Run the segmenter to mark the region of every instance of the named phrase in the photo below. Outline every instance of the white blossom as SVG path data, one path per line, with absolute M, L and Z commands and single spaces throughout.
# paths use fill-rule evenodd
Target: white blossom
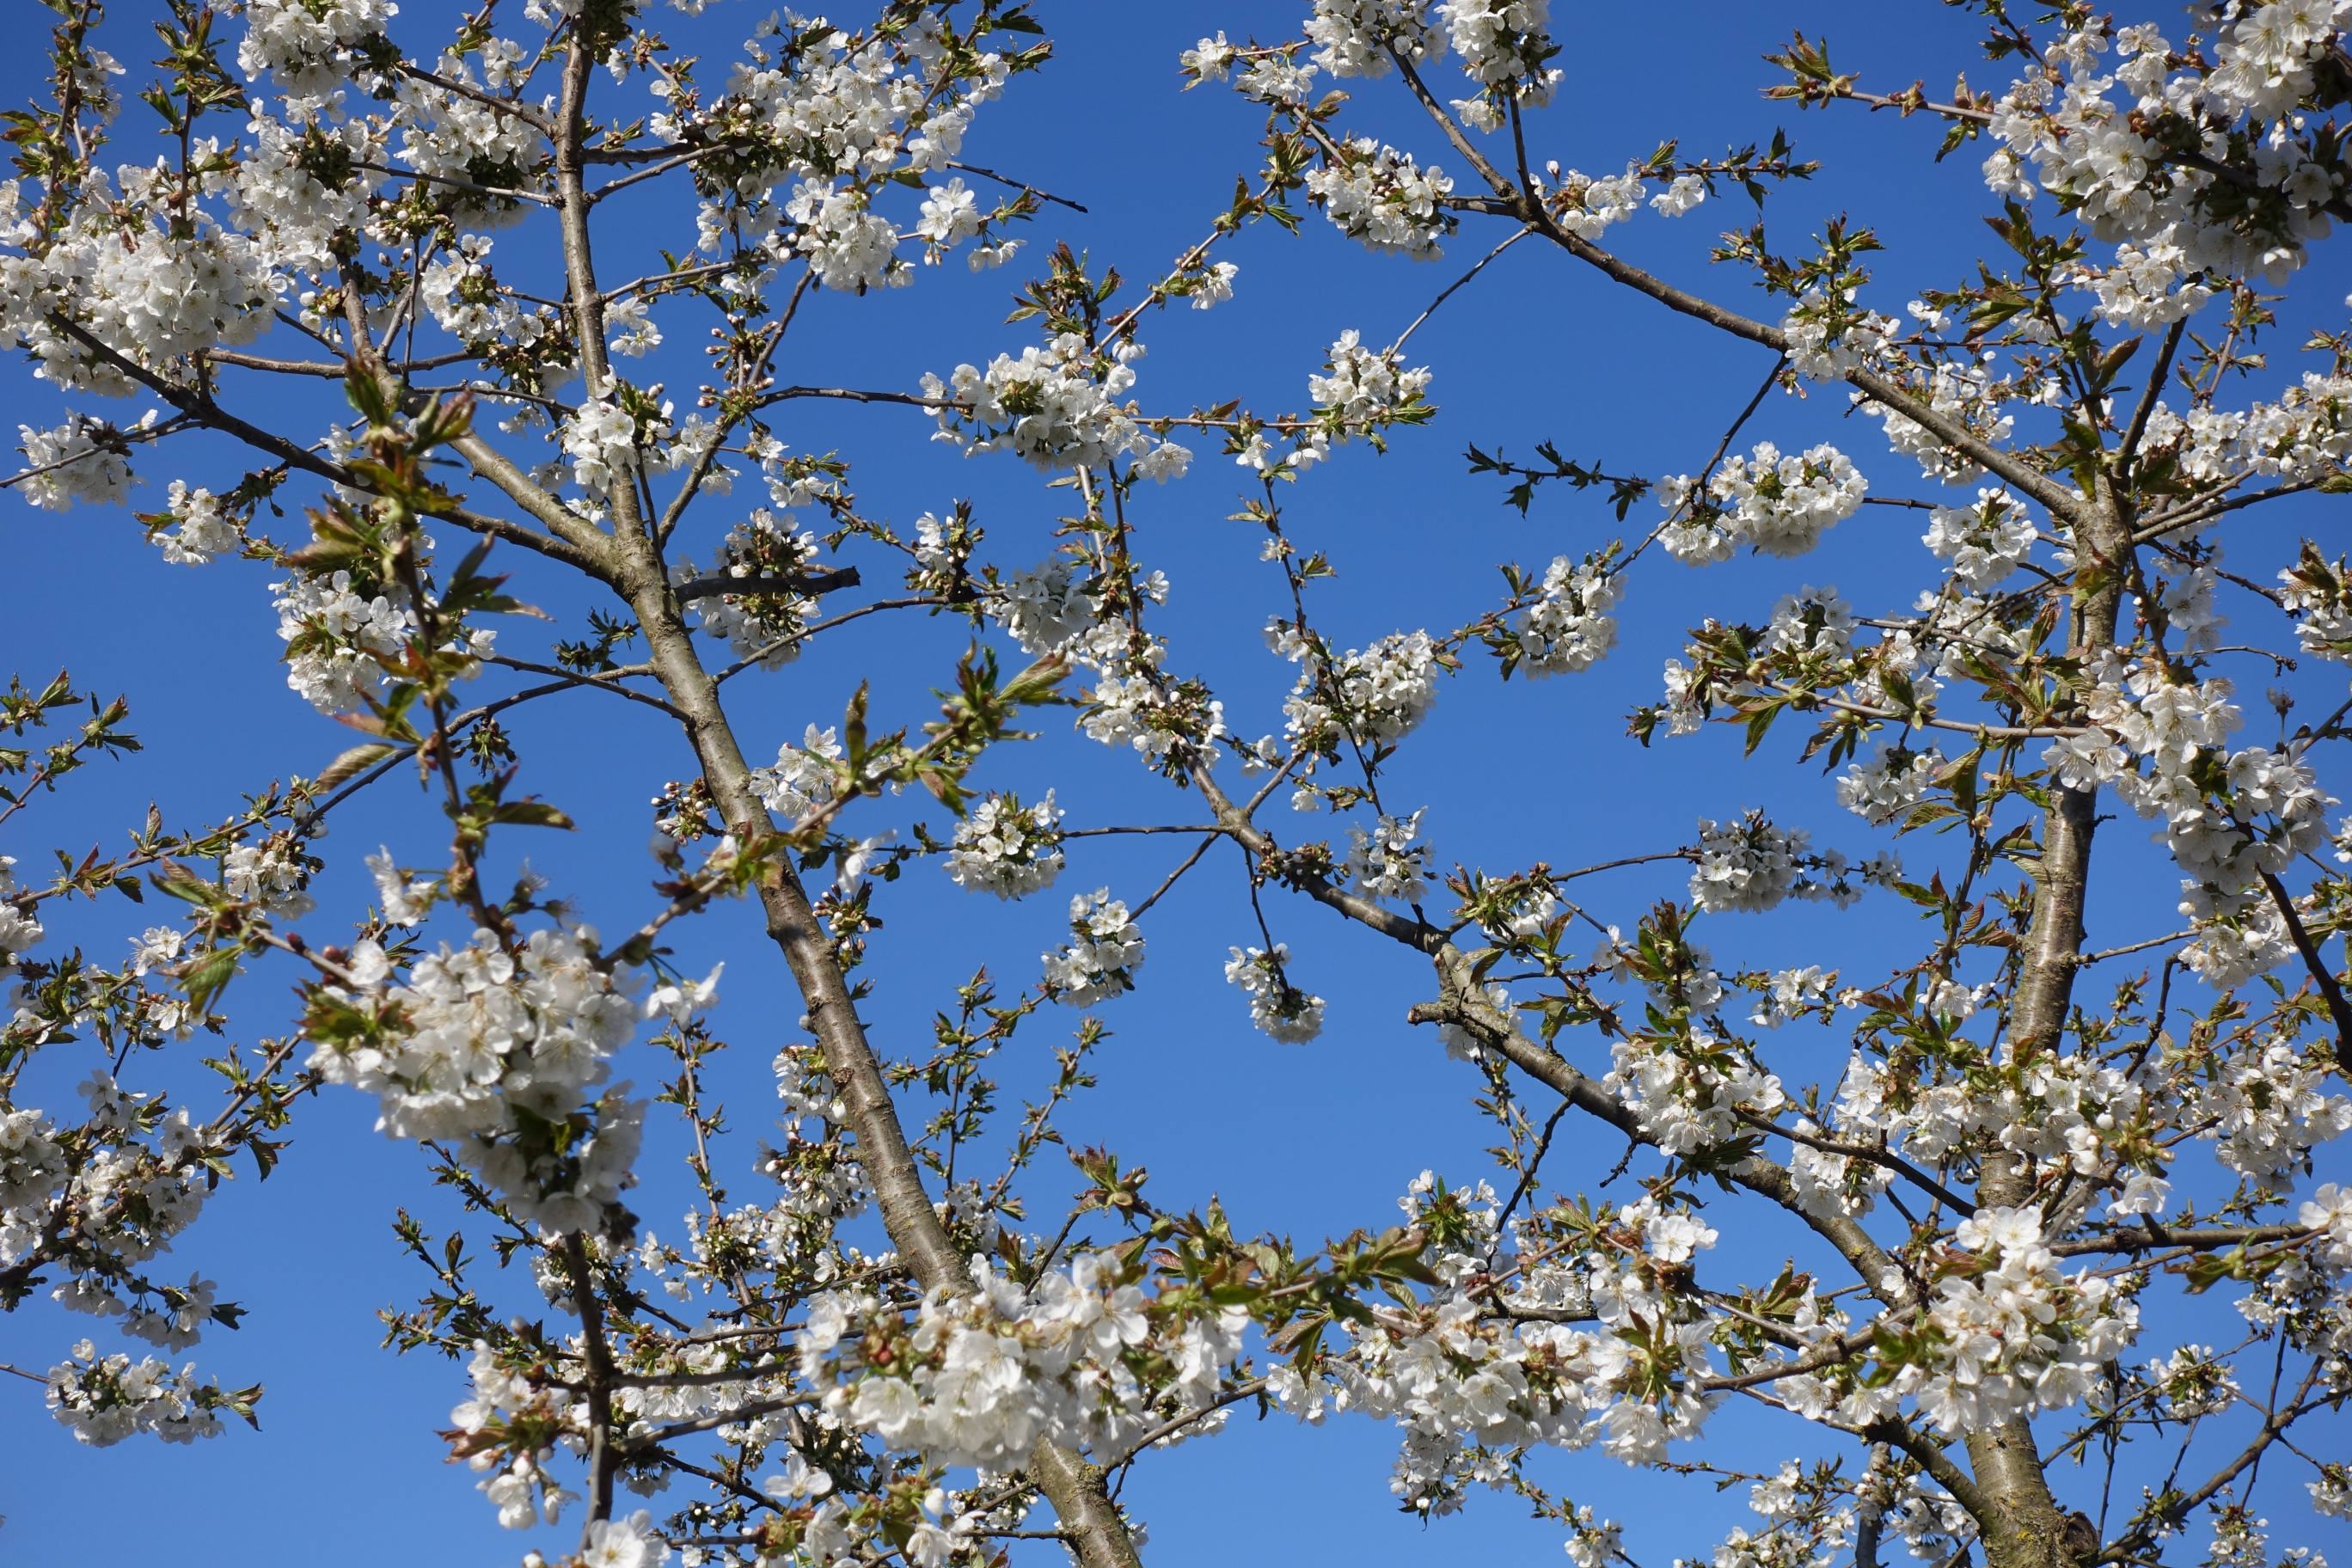
M 1240 987 L 1249 998 L 1252 1022 L 1272 1038 L 1284 1043 L 1301 1044 L 1313 1040 L 1321 1032 L 1324 999 L 1303 991 L 1290 983 L 1286 968 L 1290 956 L 1286 944 L 1276 943 L 1270 949 L 1234 947 L 1224 971 L 1227 982 Z
M 961 887 L 1006 899 L 1018 898 L 1049 886 L 1065 864 L 1059 828 L 1062 815 L 1050 790 L 1041 801 L 1025 807 L 1011 795 L 992 795 L 974 805 L 958 824 L 945 867 L 950 877 Z

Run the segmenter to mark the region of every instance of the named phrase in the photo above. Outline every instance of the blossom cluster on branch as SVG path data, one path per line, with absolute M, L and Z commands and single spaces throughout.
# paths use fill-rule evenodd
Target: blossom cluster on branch
M 1976 1 L 1990 87 L 1876 84 L 1801 33 L 1770 55 L 1758 140 L 1710 155 L 1578 114 L 1581 37 L 1543 0 L 1309 0 L 1202 38 L 1175 64 L 1250 163 L 1107 195 L 1202 203 L 1197 237 L 1137 273 L 1098 255 L 1087 207 L 989 153 L 994 104 L 1053 77 L 1051 21 L 1014 0 L 896 0 L 841 17 L 740 19 L 698 0 L 534 0 L 434 26 L 383 0 L 167 0 L 134 43 L 95 0 L 57 0 L 43 98 L 12 120 L 0 205 L 0 342 L 32 384 L 9 489 L 40 511 L 121 507 L 191 616 L 276 624 L 280 667 L 255 684 L 317 730 L 323 763 L 215 816 L 173 794 L 100 848 L 0 858 L 0 1310 L 41 1301 L 96 1321 L 23 1391 L 81 1443 L 206 1438 L 262 1399 L 178 1360 L 247 1310 L 174 1251 L 243 1168 L 319 1181 L 306 1101 L 355 1089 L 421 1175 L 393 1237 L 426 1283 L 387 1341 L 466 1367 L 445 1440 L 504 1527 L 580 1531 L 531 1563 L 994 1566 L 1014 1552 L 1137 1568 L 1128 1471 L 1245 1413 L 1387 1423 L 1398 1505 L 1425 1520 L 1507 1491 L 1556 1527 L 1577 1568 L 1635 1563 L 1683 1521 L 1612 1518 L 1592 1464 L 1745 1491 L 1715 1567 L 2167 1564 L 2199 1513 L 2215 1568 L 2325 1568 L 2268 1533 L 2282 1504 L 2352 1517 L 2335 1422 L 2352 1390 L 2351 822 L 2345 817 L 2352 347 L 2325 251 L 2351 206 L 2352 0 L 2207 0 L 2164 22 Z M 1248 1197 L 1171 1196 L 1139 1159 L 1160 1128 L 1065 1132 L 1165 994 L 1213 1115 L 1234 1062 L 1276 1051 L 1381 1089 L 1365 979 L 1378 964 L 1491 1132 L 1493 1170 L 1413 1180 L 1398 1215 L 1301 1241 Z M 1391 553 L 1327 486 L 1350 465 L 1428 461 L 1436 390 L 1495 383 L 1415 334 L 1468 289 L 1496 290 L 1528 340 L 1622 306 L 1715 347 L 1643 421 L 1645 456 L 1469 444 L 1467 500 L 1415 526 L 1451 559 L 1482 542 L 1470 507 L 1545 532 L 1474 595 Z M 0 691 L 0 830 L 29 833 L 99 765 L 139 767 L 128 706 L 58 679 Z M 1791 124 L 1943 159 L 1979 248 L 1905 253 L 1864 219 L 1810 216 Z M 654 801 L 652 842 L 520 855 L 602 827 L 530 719 L 600 704 L 599 763 Z M 1006 319 L 927 328 L 906 373 L 839 321 L 914 318 L 959 253 L 975 271 L 1031 260 Z M 1307 363 L 1272 363 L 1250 301 L 1318 310 L 1345 267 L 1411 279 L 1418 313 L 1315 325 Z M 934 444 L 976 491 L 901 518 L 890 443 Z M 1620 752 L 1580 708 L 1633 651 L 1644 662 Z M 1234 258 L 1236 236 L 1296 235 L 1311 289 Z M 339 814 L 408 786 L 405 801 L 345 866 Z M 1708 815 L 1660 826 L 1645 780 L 1700 781 Z M 1158 374 L 1147 349 L 1191 335 L 1224 346 Z M 1681 216 L 1727 216 L 1700 269 Z M 1234 386 L 1179 402 L 1203 358 Z M 1523 732 L 1575 765 L 1524 767 Z

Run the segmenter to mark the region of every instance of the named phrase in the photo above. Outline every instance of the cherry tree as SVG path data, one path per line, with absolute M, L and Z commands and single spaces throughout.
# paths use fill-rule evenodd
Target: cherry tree
M 2352 1388 L 2352 1182 L 2326 1179 L 2350 1129 L 2352 841 L 2321 765 L 2350 739 L 2352 354 L 2324 243 L 2352 209 L 2347 0 L 2222 0 L 2152 20 L 1970 0 L 1985 45 L 1949 96 L 1843 72 L 1801 32 L 1757 66 L 1759 139 L 1703 157 L 1565 116 L 1575 23 L 1538 0 L 1314 0 L 1306 15 L 1259 7 L 1135 80 L 1235 94 L 1233 195 L 1179 256 L 1108 263 L 1055 242 L 1068 198 L 980 163 L 991 104 L 1053 89 L 1049 8 L 998 0 L 891 0 L 826 21 L 678 0 L 530 0 L 421 18 L 382 0 L 163 0 L 130 18 L 55 0 L 48 93 L 8 122 L 19 178 L 0 186 L 0 334 L 25 369 L 18 500 L 38 510 L 124 506 L 205 616 L 273 602 L 290 696 L 320 714 L 320 757 L 224 819 L 151 808 L 123 850 L 42 858 L 36 834 L 85 768 L 136 768 L 136 699 L 19 679 L 3 698 L 0 881 L 0 1305 L 51 1300 L 97 1321 L 16 1390 L 17 1443 L 209 1439 L 267 1405 L 181 1357 L 247 1310 L 168 1255 L 238 1173 L 302 1182 L 306 1107 L 362 1095 L 457 1220 L 397 1219 L 424 1293 L 390 1337 L 452 1392 L 447 1449 L 542 1564 L 1139 1563 L 1127 1472 L 1235 1418 L 1391 1425 L 1403 1509 L 1533 1508 L 1581 1568 L 1651 1561 L 1652 1532 L 1599 1505 L 1622 1465 L 1746 1489 L 1754 1520 L 1712 1547 L 1719 1567 L 2318 1563 L 2311 1514 L 2352 1517 L 2339 1407 Z M 1312 1051 L 1347 973 L 1276 938 L 1314 925 L 1420 977 L 1411 1029 L 1496 1126 L 1496 1164 L 1356 1196 L 1358 1229 L 1308 1243 L 1059 1135 L 1130 992 L 1157 989 L 1209 1030 Z M 1728 724 L 1855 847 L 1727 799 L 1682 839 L 1629 846 L 1565 808 L 1507 866 L 1458 865 L 1432 834 L 1499 763 L 1457 758 L 1454 801 L 1401 798 L 1401 763 L 1449 685 L 1503 681 L 1528 707 L 1605 658 L 1644 604 L 1687 636 L 1618 745 L 1630 765 Z M 1445 433 L 1413 334 L 1509 249 L 1598 308 L 1706 329 L 1743 381 L 1728 421 L 1692 405 L 1682 473 Z M 1566 515 L 1591 547 L 1506 569 L 1491 601 L 1376 637 L 1336 624 L 1327 587 L 1349 559 L 1317 484 L 1396 440 L 1464 448 L 1463 506 Z M 1146 341 L 1216 331 L 1238 235 L 1330 225 L 1379 268 L 1429 265 L 1426 310 L 1338 337 L 1291 406 L 1154 401 Z M 592 701 L 693 766 L 658 789 L 630 901 L 593 909 L 516 858 L 573 822 L 507 716 Z M 908 384 L 872 384 L 793 336 L 804 307 L 925 284 L 960 265 L 1004 271 L 1013 312 L 940 335 L 1001 345 Z M 1228 664 L 1154 558 L 1175 494 L 1230 496 L 1284 606 L 1249 656 L 1287 667 L 1279 710 L 1211 683 Z M 1942 201 L 1982 207 L 1982 252 L 1890 260 L 1863 214 L 1801 235 L 1767 220 L 1814 162 L 1790 123 L 1835 147 L 1898 141 Z M 1034 479 L 1030 518 L 864 507 L 856 458 L 795 441 L 794 409 L 824 404 Z M 919 688 L 816 711 L 793 666 L 875 616 L 956 629 L 966 651 Z M 1864 604 L 1806 586 L 1750 625 L 1726 584 L 1865 515 L 1916 575 Z M 893 907 L 948 900 L 1030 922 L 1034 975 L 874 962 Z M 1869 906 L 1874 939 L 1780 970 L 1732 956 L 1791 900 Z M 1222 979 L 1149 964 L 1155 907 L 1181 882 L 1212 889 L 1235 935 Z M 803 1013 L 730 1018 L 704 933 L 753 923 Z M 347 802 L 406 789 L 405 838 L 357 850 L 373 898 L 322 906 Z M 1105 748 L 1123 761 L 1127 809 L 1077 821 L 1052 786 L 1056 759 Z M 2093 944 L 2094 849 L 2179 891 Z M 645 1213 L 641 1144 L 653 1122 L 684 1131 L 689 1207 Z M 1620 225 L 1665 227 L 1720 286 L 1694 291 L 1612 249 Z M 1157 884 L 1096 885 L 1090 838 L 1167 843 Z M 869 1027 L 883 989 L 925 989 L 929 1039 Z M 1709 1432 L 1732 1405 L 1769 1419 L 1769 1451 Z M 1015 1056 L 1047 1064 L 1036 1100 L 999 1103 Z M 762 685 L 801 715 L 782 733 L 745 716 Z M 2225 1302 L 2234 1338 L 2189 1329 L 2192 1297 Z

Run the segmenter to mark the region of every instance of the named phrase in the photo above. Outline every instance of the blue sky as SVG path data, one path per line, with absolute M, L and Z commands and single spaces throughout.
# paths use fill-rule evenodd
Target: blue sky
M 224 1382 L 267 1382 L 261 1426 L 191 1449 L 79 1447 L 10 1379 L 0 1556 L 36 1562 L 111 1540 L 110 1510 L 138 1509 L 141 1549 L 199 1568 L 325 1549 L 353 1567 L 510 1558 L 520 1551 L 431 1436 L 466 1391 L 458 1367 L 379 1352 L 374 1311 L 415 1294 L 388 1226 L 396 1202 L 440 1216 L 418 1153 L 374 1133 L 372 1106 L 345 1091 L 305 1105 L 279 1176 L 234 1182 L 176 1255 L 253 1312 L 196 1353 Z M 1299 900 L 1269 895 L 1267 917 L 1329 1009 L 1322 1039 L 1296 1048 L 1257 1036 L 1219 971 L 1227 944 L 1256 941 L 1234 852 L 1223 847 L 1152 914 L 1142 993 L 1107 1008 L 1101 1085 L 1061 1122 L 1070 1145 L 1110 1142 L 1171 1206 L 1221 1195 L 1239 1226 L 1314 1237 L 1391 1220 L 1394 1198 L 1421 1169 L 1475 1180 L 1494 1131 L 1470 1107 L 1478 1081 L 1402 1017 L 1433 987 L 1418 962 Z M 1351 447 L 1285 496 L 1294 535 L 1340 567 L 1317 602 L 1319 626 L 1342 644 L 1468 619 L 1499 599 L 1497 563 L 1581 552 L 1622 531 L 1599 497 L 1545 493 L 1524 521 L 1463 468 L 1466 443 L 1527 456 L 1538 440 L 1637 474 L 1696 470 L 1769 363 L 1527 245 L 1504 257 L 1413 338 L 1442 415 L 1380 457 Z M 1741 765 L 1733 731 L 1640 750 L 1621 731 L 1698 616 L 1757 620 L 1799 583 L 1835 583 L 1861 606 L 1894 610 L 1931 577 L 1912 515 L 1872 508 L 1806 559 L 1636 575 L 1617 653 L 1591 675 L 1504 687 L 1475 658 L 1399 759 L 1383 794 L 1419 805 L 1445 864 L 1574 867 L 1688 840 L 1696 819 L 1763 805 L 1859 855 L 1875 845 L 1783 744 Z M 1219 89 L 1181 92 L 1175 55 L 1206 31 L 1275 34 L 1294 23 L 1289 5 L 1047 4 L 1057 59 L 982 115 L 965 154 L 1086 205 L 1085 216 L 1048 206 L 1013 268 L 975 277 L 956 265 L 873 298 L 817 297 L 781 368 L 784 380 L 895 389 L 1030 341 L 1001 320 L 1007 295 L 1055 237 L 1145 279 L 1200 237 L 1252 162 L 1260 112 Z M 129 695 L 143 753 L 84 773 L 0 847 L 31 867 L 58 847 L 112 843 L 154 797 L 182 824 L 223 816 L 268 779 L 316 771 L 350 739 L 283 687 L 264 567 L 168 567 L 121 512 L 38 513 L 0 496 L 1 672 L 69 667 L 84 687 Z M 1847 210 L 1882 234 L 1880 309 L 1960 279 L 1987 237 L 1972 155 L 1933 168 L 1934 126 L 1763 102 L 1761 55 L 1795 28 L 1831 36 L 1840 65 L 1887 85 L 2001 78 L 1978 58 L 1967 16 L 1907 3 L 1565 6 L 1568 79 L 1538 153 L 1604 174 L 1675 136 L 1694 154 L 1791 132 L 1824 170 L 1772 209 L 1784 245 Z M 1146 1462 L 1130 1481 L 1158 1563 L 1258 1556 L 1380 1564 L 1557 1559 L 1559 1535 L 1500 1496 L 1426 1529 L 1391 1511 L 1387 1428 L 1346 1417 L 1303 1434 L 1280 1416 Z M 1496 237 L 1467 229 L 1438 264 L 1372 258 L 1312 217 L 1299 238 L 1262 226 L 1219 253 L 1242 268 L 1235 301 L 1150 321 L 1138 395 L 1156 411 L 1223 400 L 1291 408 L 1342 329 L 1384 343 Z M 583 831 L 530 845 L 536 864 L 608 930 L 650 910 L 647 799 L 691 762 L 654 714 L 575 693 L 516 716 L 525 785 L 562 805 Z M 1103 885 L 1137 899 L 1181 857 L 1181 840 L 1077 845 L 1055 892 L 1013 907 L 957 892 L 932 864 L 884 892 L 868 1019 L 885 1050 L 917 1050 L 956 983 L 984 963 L 1011 989 L 1031 980 L 1069 892 Z M 1243 476 L 1202 441 L 1190 479 L 1142 496 L 1140 552 L 1172 579 L 1173 663 L 1216 686 L 1236 732 L 1277 731 L 1290 669 L 1264 654 L 1257 629 L 1284 596 L 1237 510 Z M 795 447 L 840 450 L 865 511 L 901 522 L 966 496 L 1008 564 L 1042 560 L 1066 500 L 1010 458 L 966 461 L 931 442 L 920 413 L 800 403 L 778 432 Z M 960 624 L 875 616 L 778 673 L 730 688 L 745 747 L 759 760 L 871 680 L 878 723 L 919 722 L 967 638 Z M 734 1110 L 734 1197 L 761 1197 L 747 1165 L 772 1104 L 769 1060 L 800 1008 L 745 906 L 704 916 L 680 946 L 685 969 L 728 961 L 712 1091 Z M 1622 1520 L 1643 1568 L 1704 1551 L 1746 1515 L 1743 1497 L 1629 1471 L 1595 1453 L 1546 1460 L 1545 1482 Z M 1199 805 L 1045 718 L 1043 742 L 989 758 L 980 783 L 1059 796 L 1071 823 L 1201 821 Z M 1864 973 L 1913 950 L 1907 910 L 1883 898 L 1844 913 L 1807 906 L 1714 926 L 1705 936 L 1725 969 L 1822 962 Z M 328 938 L 369 896 L 357 857 L 382 842 L 426 861 L 438 818 L 397 776 L 337 819 L 312 931 Z M 1712 237 L 1749 216 L 1735 195 L 1672 224 L 1647 216 L 1621 232 L 1634 260 L 1761 312 L 1744 279 L 1705 265 Z M 2129 820 L 2112 830 L 2092 941 L 2129 941 L 2168 915 L 2173 880 Z M 1885 494 L 1928 493 L 1832 395 L 1768 401 L 1744 439 L 1838 440 Z M 1791 1425 L 1731 1407 L 1708 1428 L 1721 1462 L 1769 1470 L 1797 1440 Z M 0 1322 L 0 1360 L 38 1368 L 90 1325 L 38 1305 Z M 639 1212 L 667 1237 L 687 1202 L 674 1135 L 649 1140 Z M 1548 1187 L 1592 1191 L 1622 1149 L 1570 1124 L 1545 1171 Z M 288 1027 L 286 978 L 259 972 L 230 993 L 243 1042 Z M 1467 174 L 1402 114 L 1391 82 L 1343 120 Z M 1595 913 L 1625 922 L 1680 885 L 1671 869 L 1622 873 L 1592 894 Z M 2281 1481 L 2267 1496 L 2276 1542 L 2352 1550 Z M 1778 1226 L 1723 1205 L 1727 1252 L 1766 1270 L 1787 1243 Z M 1070 1015 L 1033 1021 L 1006 1068 L 1006 1104 L 1037 1079 Z M 184 463 L 146 462 L 150 509 L 173 474 L 220 486 L 238 472 L 233 454 L 192 443 Z M 58 921 L 58 937 L 107 953 L 144 922 L 113 907 Z M 1791 1081 L 1834 1076 L 1844 1045 L 1822 1033 L 1775 1041 Z M 720 5 L 690 32 L 712 56 L 761 10 Z M 522 595 L 564 614 L 581 598 L 511 559 Z M 54 422 L 51 402 L 11 375 L 0 408 L 29 423 Z M 37 58 L 23 47 L 0 60 L 9 100 L 33 92 Z M 27 1086 L 59 1099 L 88 1067 L 64 1052 Z M 1031 1191 L 1044 1214 L 1076 1184 L 1049 1159 Z M 602 264 L 607 280 L 634 274 L 627 246 L 676 235 L 649 222 Z M 249 407 L 316 426 L 316 408 L 265 392 Z M 144 22 L 124 4 L 111 47 L 136 60 Z M 2341 256 L 2316 264 L 2313 297 L 2344 293 Z M 673 380 L 684 382 L 698 326 L 672 331 Z M 521 230 L 499 237 L 498 259 L 546 258 Z M 507 1280 L 512 1310 L 538 1310 L 528 1279 Z M 2095 1492 L 2095 1474 L 2060 1478 L 2071 1503 Z M 189 1083 L 194 1068 L 165 1059 L 149 1082 Z M 701 549 L 732 519 L 724 501 L 708 514 Z M 1276 814 L 1277 834 L 1332 832 Z

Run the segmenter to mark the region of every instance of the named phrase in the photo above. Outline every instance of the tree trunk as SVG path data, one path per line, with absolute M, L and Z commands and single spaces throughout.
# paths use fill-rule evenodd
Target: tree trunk
M 2084 908 L 2097 813 L 2097 791 L 2053 788 L 2054 800 L 2043 817 L 2036 894 L 2008 1030 L 2010 1058 L 2018 1066 L 2061 1047 L 2085 932 Z M 1990 1568 L 2072 1568 L 2066 1516 L 2051 1491 L 2028 1420 L 2018 1417 L 1965 1438 L 1986 1516 L 1979 1519 Z M 2104 482 L 2073 521 L 2080 571 L 2094 573 L 2095 586 L 2077 595 L 2072 653 L 2084 659 L 2114 645 L 2130 536 L 2128 521 Z M 2014 1154 L 1996 1148 L 1984 1156 L 1975 1195 L 1979 1207 L 2016 1206 L 2034 1201 L 2031 1174 Z
M 770 935 L 782 952 L 807 1005 L 810 1025 L 842 1098 L 888 1234 L 924 1289 L 961 1291 L 970 1285 L 963 1265 L 923 1185 L 880 1066 L 857 1016 L 826 932 L 790 861 L 777 857 L 765 862 L 754 885 Z M 772 831 L 771 817 L 751 787 L 750 773 L 712 680 L 699 658 L 649 545 L 641 537 L 623 542 L 631 557 L 621 584 L 644 629 L 653 664 L 670 702 L 681 711 L 711 795 L 727 826 L 744 843 Z M 1081 1568 L 1140 1568 L 1140 1562 L 1115 1504 L 1108 1499 L 1102 1470 L 1071 1451 L 1041 1440 L 1027 1458 L 1024 1471 L 1052 1503 Z

